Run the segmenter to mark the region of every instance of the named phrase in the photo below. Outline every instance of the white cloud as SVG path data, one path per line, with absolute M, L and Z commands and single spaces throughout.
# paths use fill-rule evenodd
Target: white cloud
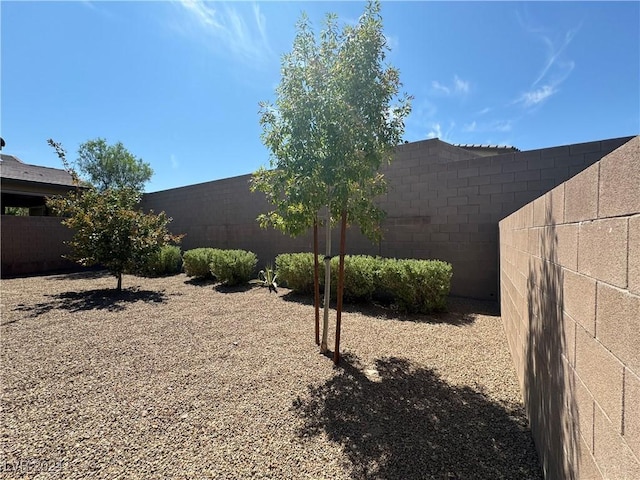
M 170 162 L 172 169 L 178 169 L 179 167 L 179 163 L 177 159 L 175 154 L 172 153 L 170 156 Z
M 97 2 L 96 1 L 86 0 L 80 0 L 80 4 L 89 9 L 95 12 L 108 18 L 114 18 L 114 14 L 104 8 L 98 7 Z
M 253 4 L 250 13 L 244 8 L 237 8 L 233 5 L 215 2 L 205 2 L 201 0 L 179 0 L 179 4 L 186 10 L 192 20 L 207 37 L 203 38 L 219 53 L 229 52 L 237 59 L 250 63 L 262 62 L 273 56 L 268 39 L 266 18 L 261 12 L 258 4 Z
M 440 123 L 436 123 L 431 125 L 431 129 L 427 134 L 427 138 L 431 139 L 436 138 L 442 138 L 442 131 Z
M 545 85 L 537 89 L 526 92 L 515 102 L 518 103 L 522 103 L 526 108 L 531 107 L 541 103 L 550 97 L 558 91 L 554 86 L 550 85 Z
M 566 58 L 566 51 L 580 29 L 580 25 L 566 31 L 562 34 L 553 34 L 543 27 L 533 27 L 530 22 L 525 20 L 518 14 L 520 25 L 529 33 L 534 35 L 545 45 L 546 57 L 540 71 L 532 83 L 529 89 L 513 102 L 522 104 L 525 108 L 536 107 L 560 91 L 559 87 L 569 76 L 575 67 L 575 62 Z
M 509 120 L 505 121 L 502 121 L 494 122 L 492 130 L 500 132 L 508 132 L 512 130 L 513 122 Z
M 434 90 L 444 93 L 445 95 L 449 95 L 451 92 L 450 88 L 447 87 L 443 85 L 436 81 L 432 81 L 432 86 Z
M 454 91 L 457 93 L 461 93 L 465 94 L 469 93 L 470 85 L 468 81 L 464 81 L 460 79 L 456 74 L 454 77 Z
M 567 31 L 565 35 L 562 44 L 558 46 L 548 37 L 544 35 L 540 37 L 547 47 L 547 59 L 545 65 L 536 79 L 533 83 L 534 86 L 541 82 L 546 76 L 556 68 L 560 69 L 562 71 L 566 69 L 567 65 L 571 65 L 570 69 L 573 70 L 573 62 L 562 62 L 560 59 L 561 55 L 571 42 L 575 36 L 578 30 L 578 28 Z
M 476 130 L 477 126 L 477 122 L 475 121 L 474 121 L 469 124 L 464 125 L 463 127 L 463 131 L 466 132 L 473 132 Z
M 454 75 L 453 82 L 449 85 L 441 83 L 438 81 L 432 81 L 432 88 L 435 93 L 443 94 L 446 96 L 464 96 L 470 92 L 470 82 L 461 79 L 458 75 Z
M 512 130 L 513 124 L 512 120 L 498 120 L 490 122 L 478 122 L 474 120 L 470 123 L 464 125 L 462 129 L 465 133 L 472 133 L 495 132 L 508 132 Z
M 443 141 L 451 143 L 451 133 L 455 126 L 455 122 L 451 121 L 449 127 L 447 130 L 443 132 L 442 126 L 439 121 L 433 123 L 429 126 L 429 130 L 427 134 L 427 138 L 430 139 L 437 138 Z

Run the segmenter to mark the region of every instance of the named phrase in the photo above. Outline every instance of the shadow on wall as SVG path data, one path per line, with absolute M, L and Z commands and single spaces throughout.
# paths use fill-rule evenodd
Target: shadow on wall
M 580 453 L 580 444 L 578 436 L 578 413 L 574 395 L 575 390 L 574 377 L 563 353 L 567 354 L 567 336 L 564 328 L 563 313 L 564 308 L 562 267 L 558 264 L 558 241 L 556 229 L 549 205 L 546 206 L 544 226 L 538 238 L 541 259 L 533 256 L 529 257 L 529 270 L 527 282 L 527 298 L 529 327 L 524 378 L 524 396 L 535 441 L 546 478 L 575 480 L 579 479 L 578 469 Z
M 343 447 L 353 479 L 529 479 L 534 480 L 542 477 L 524 410 L 519 404 L 513 405 L 499 403 L 470 388 L 449 385 L 430 369 L 414 367 L 405 359 L 391 358 L 376 360 L 374 373 L 361 367 L 357 358 L 346 354 L 335 376 L 322 385 L 310 387 L 308 396 L 294 402 L 294 408 L 306 422 L 298 435 L 302 438 L 323 434 Z

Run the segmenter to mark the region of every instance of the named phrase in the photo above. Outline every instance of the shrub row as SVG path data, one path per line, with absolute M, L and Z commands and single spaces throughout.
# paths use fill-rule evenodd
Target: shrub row
M 437 260 L 393 259 L 358 255 L 354 256 L 346 255 L 345 260 L 344 300 L 350 301 L 369 300 L 375 298 L 393 301 L 403 311 L 425 313 L 444 310 L 446 306 L 446 299 L 449 293 L 452 274 L 452 264 Z M 313 293 L 313 253 L 280 254 L 276 259 L 276 268 L 280 282 L 296 292 Z M 331 260 L 332 294 L 336 293 L 339 262 L 338 256 Z M 324 285 L 324 262 L 320 259 L 319 269 L 320 283 Z
M 227 250 L 211 248 L 196 248 L 185 252 L 183 257 L 184 265 L 184 269 L 187 276 L 206 279 L 207 278 L 214 278 L 218 281 L 226 284 L 230 286 L 243 284 L 248 282 L 254 275 L 257 262 L 257 256 L 252 252 L 241 250 Z
M 183 263 L 180 247 L 173 245 L 165 245 L 147 261 L 146 265 L 141 270 L 140 274 L 144 276 L 155 277 L 160 276 L 177 274 L 181 272 Z

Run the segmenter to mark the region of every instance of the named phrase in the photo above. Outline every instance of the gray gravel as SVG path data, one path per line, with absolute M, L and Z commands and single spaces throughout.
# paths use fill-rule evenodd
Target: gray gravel
M 0 332 L 2 379 L 0 472 L 11 478 L 128 478 L 421 479 L 542 479 L 500 319 L 493 304 L 452 299 L 449 313 L 431 316 L 404 316 L 379 306 L 347 306 L 343 318 L 342 341 L 343 361 L 338 369 L 315 346 L 311 300 L 280 289 L 276 295 L 261 287 L 232 291 L 191 281 L 183 275 L 154 279 L 125 276 L 123 293 L 114 295 L 115 279 L 99 272 L 2 280 Z

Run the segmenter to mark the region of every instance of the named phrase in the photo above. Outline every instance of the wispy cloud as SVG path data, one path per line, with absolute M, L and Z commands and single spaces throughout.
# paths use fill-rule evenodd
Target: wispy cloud
M 532 26 L 530 22 L 525 21 L 519 13 L 518 16 L 519 23 L 527 32 L 536 36 L 545 45 L 546 57 L 541 69 L 528 90 L 519 96 L 513 103 L 520 103 L 527 109 L 541 104 L 560 91 L 560 86 L 569 76 L 575 67 L 575 61 L 566 58 L 565 52 L 580 29 L 580 25 L 568 30 L 561 35 L 556 35 L 554 40 L 545 28 Z
M 455 74 L 454 78 L 451 84 L 444 84 L 438 81 L 432 81 L 432 88 L 435 93 L 443 94 L 447 96 L 460 95 L 465 95 L 469 93 L 470 89 L 470 82 L 463 80 Z
M 109 18 L 113 18 L 114 17 L 113 13 L 103 8 L 97 7 L 99 6 L 95 3 L 102 3 L 104 2 L 99 2 L 88 0 L 80 0 L 80 4 L 87 8 L 104 16 Z
M 435 122 L 430 125 L 429 130 L 427 134 L 427 138 L 431 139 L 436 138 L 447 142 L 451 142 L 450 136 L 455 126 L 455 122 L 450 122 L 449 128 L 445 131 L 443 131 L 442 126 L 440 122 Z
M 179 0 L 178 4 L 189 14 L 192 21 L 199 27 L 198 31 L 205 35 L 204 39 L 219 53 L 229 52 L 234 58 L 250 64 L 261 63 L 274 56 L 269 44 L 266 18 L 261 12 L 258 4 L 252 4 L 250 13 L 246 11 L 246 4 L 238 8 L 234 5 L 216 2 L 205 2 L 201 0 Z
M 465 94 L 469 93 L 470 85 L 469 81 L 464 81 L 461 79 L 456 75 L 455 77 L 454 75 L 454 91 L 457 93 L 461 93 Z
M 175 154 L 171 153 L 173 154 L 170 154 L 170 164 L 172 169 L 178 169 L 180 165 Z
M 466 133 L 483 133 L 500 132 L 502 133 L 511 131 L 513 127 L 513 121 L 509 120 L 496 120 L 488 122 L 479 122 L 475 120 L 471 122 L 466 124 L 462 127 L 462 131 Z
M 557 46 L 547 35 L 542 35 L 541 38 L 547 48 L 547 57 L 545 65 L 533 84 L 534 87 L 549 75 L 551 69 L 557 68 L 561 70 L 573 69 L 573 62 L 562 61 L 561 56 L 564 51 L 569 45 L 575 36 L 579 29 L 577 28 L 567 31 L 561 44 Z
M 440 123 L 434 123 L 436 124 L 432 124 L 431 129 L 427 134 L 427 138 L 431 139 L 434 138 L 442 138 L 442 129 Z
M 526 107 L 531 107 L 541 103 L 550 97 L 557 92 L 557 88 L 552 85 L 543 85 L 542 87 L 526 92 L 520 96 L 516 103 L 522 103 Z

